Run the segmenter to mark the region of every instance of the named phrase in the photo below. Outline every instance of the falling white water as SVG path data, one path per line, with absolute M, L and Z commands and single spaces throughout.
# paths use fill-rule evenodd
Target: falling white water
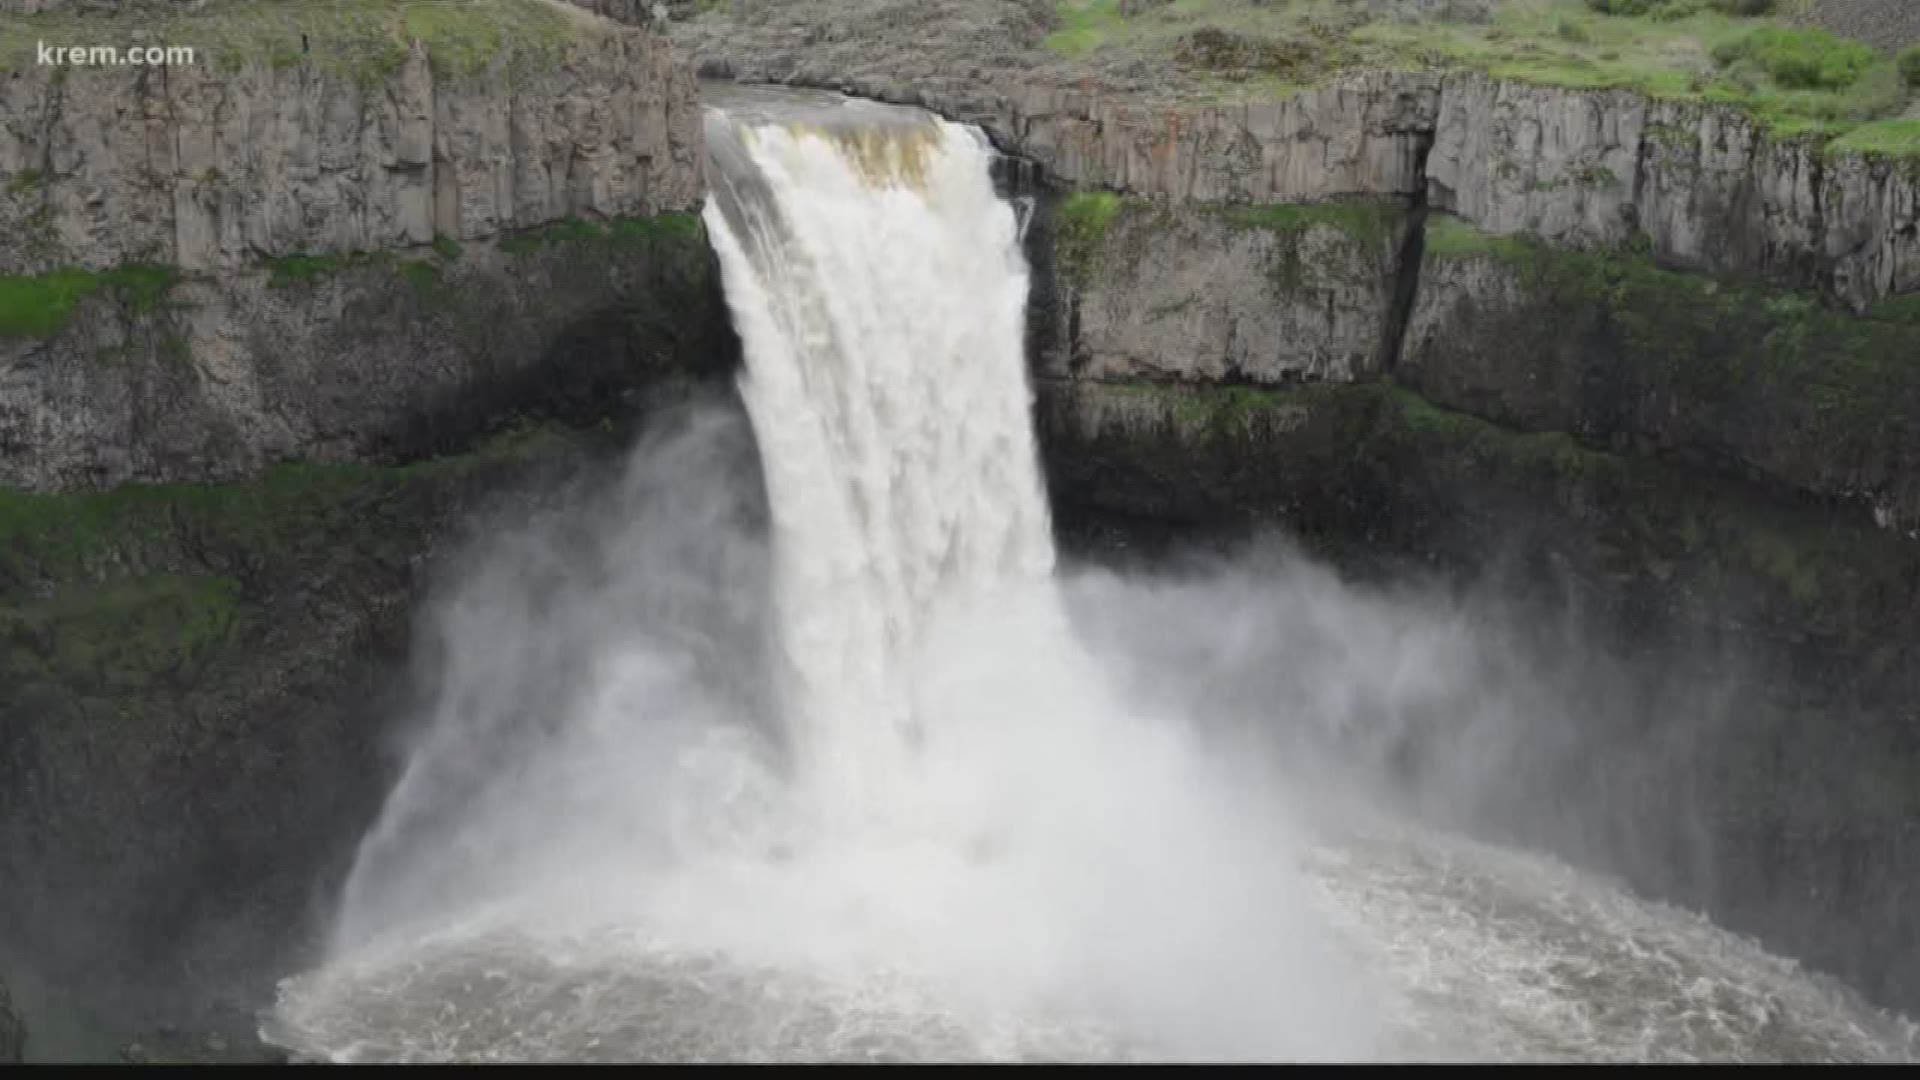
M 1335 1055 L 1361 1046 L 1325 932 L 1312 930 L 1282 830 L 1221 824 L 1261 820 L 1224 775 L 1205 777 L 1196 750 L 1160 718 L 1131 715 L 1077 643 L 1056 592 L 1052 543 L 1031 425 L 1023 341 L 1028 277 L 1013 211 L 991 184 L 991 149 L 976 130 L 916 113 L 893 113 L 853 127 L 714 116 L 708 131 L 724 165 L 706 216 L 747 358 L 742 390 L 762 452 L 773 519 L 775 600 L 787 722 L 795 751 L 802 829 L 782 837 L 816 887 L 851 892 L 862 910 L 857 943 L 826 936 L 840 951 L 907 966 L 987 1003 L 1094 1017 L 1159 1047 L 1191 1054 Z M 1243 1005 L 1222 1008 L 1223 987 L 1243 994 Z M 1182 985 L 1183 971 L 1211 985 Z
M 711 125 L 715 140 L 739 140 L 750 158 L 752 177 L 719 177 L 738 210 L 739 234 L 717 200 L 705 212 L 748 363 L 740 386 L 762 451 L 774 526 L 776 608 L 788 691 L 785 714 L 807 759 L 802 776 L 845 800 L 839 810 L 882 817 L 897 812 L 885 789 L 903 780 L 901 754 L 919 734 L 912 699 L 913 663 L 941 609 L 1009 591 L 1046 605 L 1054 556 L 1029 417 L 1023 346 L 1027 276 L 1012 211 L 992 188 L 984 140 L 973 130 L 923 117 L 914 122 L 838 131 L 773 122 L 737 127 L 723 118 Z
M 1435 702 L 1530 698 L 1476 675 L 1475 642 L 1445 612 L 1365 598 L 1300 564 L 1188 583 L 1057 577 L 1036 461 L 1022 348 L 1027 279 L 1012 209 L 995 195 L 979 133 L 919 113 L 838 100 L 766 108 L 751 99 L 708 115 L 714 198 L 705 213 L 747 359 L 741 382 L 772 524 L 754 527 L 745 435 L 723 409 L 667 424 L 635 450 L 625 476 L 555 519 L 500 533 L 432 614 L 438 676 L 406 769 L 359 853 L 323 964 L 285 982 L 264 1034 L 303 1055 L 336 1061 L 1488 1058 L 1880 1060 L 1913 1056 L 1912 1033 L 1741 940 L 1551 863 L 1411 830 L 1348 805 L 1307 830 L 1269 758 L 1217 739 L 1219 712 L 1243 713 L 1254 727 L 1354 728 Z

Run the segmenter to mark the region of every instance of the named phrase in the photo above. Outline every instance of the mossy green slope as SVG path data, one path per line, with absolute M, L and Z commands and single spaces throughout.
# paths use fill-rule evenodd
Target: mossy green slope
M 1127 16 L 1116 0 L 1059 0 L 1051 49 L 1084 62 L 1134 54 L 1176 67 L 1203 96 L 1233 99 L 1280 97 L 1355 70 L 1477 70 L 1498 79 L 1571 89 L 1624 89 L 1663 99 L 1724 103 L 1751 113 L 1780 134 L 1841 135 L 1867 128 L 1859 140 L 1889 154 L 1920 152 L 1900 123 L 1916 94 L 1895 60 L 1862 44 L 1764 16 L 1770 5 L 1714 0 L 1602 3 L 1585 0 L 1508 0 L 1495 6 L 1489 19 L 1452 19 L 1407 5 L 1404 18 L 1333 0 L 1297 0 L 1280 4 L 1246 0 L 1176 0 Z
M 1408 342 L 1401 377 L 1433 397 L 1523 428 L 1579 431 L 1586 437 L 1694 453 L 1750 477 L 1827 497 L 1874 498 L 1909 504 L 1920 495 L 1905 480 L 1920 458 L 1920 366 L 1915 349 L 1916 320 L 1911 297 L 1884 301 L 1862 317 L 1835 309 L 1813 296 L 1663 269 L 1642 256 L 1557 249 L 1530 238 L 1490 236 L 1450 216 L 1429 221 L 1416 332 Z M 1471 269 L 1476 262 L 1497 272 L 1492 279 Z
M 208 0 L 196 5 L 146 3 L 108 14 L 92 4 L 80 11 L 57 7 L 39 14 L 0 14 L 0 71 L 17 71 L 34 64 L 38 43 L 122 48 L 135 43 L 134 33 L 145 31 L 140 43 L 192 47 L 194 64 L 230 70 L 249 64 L 281 68 L 305 65 L 367 83 L 376 83 L 404 63 L 413 41 L 421 43 L 437 73 L 467 76 L 501 63 L 525 69 L 547 68 L 619 31 L 614 25 L 546 0 Z

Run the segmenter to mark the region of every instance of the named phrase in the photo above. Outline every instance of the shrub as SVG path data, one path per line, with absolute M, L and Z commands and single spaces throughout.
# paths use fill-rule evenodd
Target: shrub
M 1824 31 L 1762 26 L 1716 47 L 1714 57 L 1725 67 L 1746 58 L 1759 65 L 1781 88 L 1803 90 L 1845 90 L 1881 60 L 1872 48 L 1860 42 L 1839 38 Z
M 1910 86 L 1920 88 L 1920 44 L 1907 49 L 1900 54 L 1897 62 L 1899 70 L 1906 83 Z

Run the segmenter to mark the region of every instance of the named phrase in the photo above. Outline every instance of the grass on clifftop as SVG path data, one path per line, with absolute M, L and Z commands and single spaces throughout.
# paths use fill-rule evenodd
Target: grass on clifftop
M 594 43 L 619 29 L 559 0 L 208 0 L 194 10 L 175 5 L 149 6 L 112 14 L 59 8 L 35 15 L 0 14 L 0 70 L 18 70 L 35 65 L 38 45 L 127 47 L 135 44 L 191 47 L 195 64 L 229 72 L 251 62 L 282 69 L 307 63 L 325 71 L 349 76 L 365 84 L 381 81 L 405 61 L 411 38 L 422 42 L 436 73 L 470 75 L 503 58 L 515 66 L 544 67 L 559 62 L 574 46 Z
M 1282 96 L 1358 69 L 1449 69 L 1481 71 L 1500 79 L 1566 88 L 1632 90 L 1658 98 L 1720 103 L 1744 109 L 1784 135 L 1814 132 L 1837 135 L 1868 126 L 1896 125 L 1920 90 L 1903 77 L 1897 62 L 1864 44 L 1748 13 L 1785 6 L 1738 0 L 1506 0 L 1457 6 L 1467 17 L 1435 18 L 1410 0 L 1363 5 L 1333 0 L 1171 0 L 1127 16 L 1118 0 L 1058 0 L 1056 28 L 1047 45 L 1062 56 L 1096 62 L 1106 57 L 1142 56 L 1178 67 L 1208 96 L 1225 101 Z M 1897 126 L 1862 138 L 1881 152 L 1904 152 L 1911 142 Z

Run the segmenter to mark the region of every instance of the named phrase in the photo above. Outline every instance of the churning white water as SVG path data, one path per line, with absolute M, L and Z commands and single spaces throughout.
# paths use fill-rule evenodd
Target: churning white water
M 1547 863 L 1379 824 L 1312 829 L 1284 797 L 1274 762 L 1231 750 L 1191 713 L 1203 694 L 1135 694 L 1114 676 L 1126 658 L 1082 633 L 1086 619 L 1156 619 L 1163 634 L 1204 636 L 1205 619 L 1244 604 L 1285 612 L 1288 597 L 1203 588 L 1208 617 L 1112 594 L 1127 582 L 1059 577 L 1036 459 L 1022 346 L 1027 280 L 1014 210 L 995 194 L 980 134 L 918 113 L 838 101 L 789 109 L 751 103 L 709 116 L 715 197 L 705 214 L 747 360 L 740 384 L 752 441 L 725 409 L 697 409 L 660 428 L 586 505 L 501 535 L 481 553 L 427 630 L 438 675 L 406 770 L 354 867 L 326 963 L 285 983 L 266 1035 L 304 1055 L 335 1060 L 631 1060 L 1562 1057 L 1888 1058 L 1912 1053 L 1897 1027 L 1746 943 Z M 1381 612 L 1352 606 L 1332 635 L 1349 655 L 1379 648 Z M 757 443 L 769 524 L 760 528 L 746 471 Z M 1338 667 L 1301 668 L 1303 682 L 1351 677 Z M 1411 609 L 1384 617 L 1436 630 L 1435 619 Z

